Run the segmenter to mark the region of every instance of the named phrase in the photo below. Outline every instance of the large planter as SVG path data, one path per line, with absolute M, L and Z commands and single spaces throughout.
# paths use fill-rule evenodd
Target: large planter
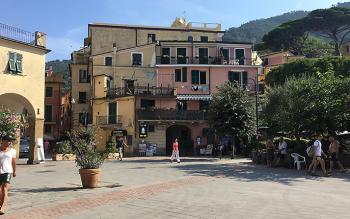
M 79 169 L 79 174 L 80 174 L 83 187 L 84 188 L 94 188 L 98 187 L 99 178 L 101 170 L 100 168 L 98 169 Z
M 118 159 L 119 157 L 119 153 L 107 153 L 105 154 L 104 155 L 105 159 L 114 160 Z
M 53 154 L 52 159 L 54 161 L 74 161 L 76 159 L 76 155 L 74 154 Z

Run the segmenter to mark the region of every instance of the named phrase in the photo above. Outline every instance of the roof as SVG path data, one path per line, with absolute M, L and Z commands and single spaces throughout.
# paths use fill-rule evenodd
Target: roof
M 260 57 L 264 57 L 278 54 L 287 54 L 291 56 L 293 56 L 295 55 L 288 51 L 276 51 L 278 52 L 273 52 L 262 54 L 261 53 Z
M 180 100 L 201 100 L 208 101 L 212 99 L 212 96 L 209 94 L 177 94 L 177 98 L 175 99 Z
M 214 44 L 243 44 L 252 45 L 252 43 L 250 42 L 235 42 L 231 41 L 233 42 L 223 41 L 210 41 L 206 42 L 196 41 L 180 40 L 161 40 L 159 41 L 160 43 L 165 42 L 173 42 L 190 43 L 196 43 L 211 44 L 211 43 Z
M 2 36 L 0 36 L 0 40 L 1 39 L 9 41 L 16 43 L 17 43 L 27 46 L 38 49 L 42 50 L 46 53 L 50 53 L 48 52 L 52 51 L 46 48 L 41 46 L 37 46 L 33 44 L 27 43 L 17 40 L 9 38 Z
M 220 31 L 207 28 L 191 27 L 193 28 L 175 27 L 171 27 L 155 26 L 135 25 L 116 24 L 104 23 L 91 23 L 87 26 L 92 27 L 101 27 L 118 28 L 137 29 L 142 29 L 159 30 L 178 31 L 191 31 L 202 32 L 219 33 L 223 33 L 226 31 Z

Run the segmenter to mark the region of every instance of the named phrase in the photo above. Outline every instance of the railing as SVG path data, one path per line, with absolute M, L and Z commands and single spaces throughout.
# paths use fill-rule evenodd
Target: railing
M 127 96 L 139 95 L 142 96 L 170 96 L 168 97 L 174 96 L 174 88 L 166 87 L 162 87 L 142 86 L 137 86 L 128 88 L 126 87 L 112 88 L 108 90 L 106 96 L 109 98 L 113 98 Z
M 159 109 L 155 109 L 153 110 L 137 110 L 138 121 L 139 120 L 168 120 L 172 121 L 177 120 L 182 121 L 200 121 L 207 120 L 207 113 L 206 111 L 196 110 L 171 110 Z
M 96 119 L 96 124 L 99 126 L 113 125 L 114 126 L 122 126 L 121 117 L 122 116 L 97 116 Z
M 0 36 L 3 37 L 19 41 L 30 44 L 35 45 L 35 34 L 31 32 L 22 30 L 18 28 L 14 27 L 4 24 L 0 23 Z
M 202 64 L 223 65 L 251 65 L 252 63 L 252 59 L 245 58 L 239 59 L 226 59 L 223 57 L 210 57 L 212 56 L 206 57 L 208 56 L 200 57 L 187 57 L 189 56 L 183 57 L 176 57 L 170 56 L 172 57 L 166 56 L 157 56 L 156 59 L 156 64 Z

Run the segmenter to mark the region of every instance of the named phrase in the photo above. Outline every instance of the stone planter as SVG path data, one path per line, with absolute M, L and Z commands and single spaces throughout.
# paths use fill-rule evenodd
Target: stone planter
M 54 161 L 74 161 L 76 159 L 76 155 L 74 154 L 53 154 L 52 159 Z
M 83 188 L 94 188 L 98 187 L 99 179 L 101 171 L 101 169 L 79 169 L 79 175 L 80 173 Z

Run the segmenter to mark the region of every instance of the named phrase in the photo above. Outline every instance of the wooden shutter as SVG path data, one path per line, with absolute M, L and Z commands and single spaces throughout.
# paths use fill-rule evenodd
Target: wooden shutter
M 192 70 L 191 73 L 192 84 L 199 84 L 199 71 L 197 70 Z
M 204 71 L 200 71 L 200 84 L 206 84 L 206 72 Z
M 183 67 L 182 72 L 182 82 L 187 82 L 187 67 Z
M 248 74 L 245 70 L 245 72 L 242 72 L 242 82 L 243 86 L 247 86 L 248 82 Z
M 16 64 L 15 59 L 16 61 L 15 53 L 11 52 L 9 52 L 9 70 L 12 71 L 16 71 Z
M 22 61 L 23 57 L 22 54 L 18 54 L 17 52 L 16 57 L 16 68 L 17 72 L 21 73 L 22 71 Z

